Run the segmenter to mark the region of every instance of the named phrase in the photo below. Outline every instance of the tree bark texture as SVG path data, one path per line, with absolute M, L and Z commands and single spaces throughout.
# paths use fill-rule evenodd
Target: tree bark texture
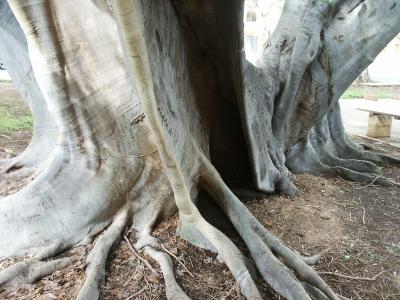
M 17 173 L 29 166 L 38 174 L 35 180 L 19 192 L 0 200 L 0 259 L 27 253 L 33 257 L 0 275 L 0 285 L 22 280 L 29 282 L 71 262 L 62 258 L 52 259 L 59 253 L 77 244 L 87 242 L 103 231 L 87 259 L 86 280 L 78 299 L 99 298 L 99 287 L 105 276 L 105 260 L 126 226 L 132 226 L 137 233 L 137 246 L 160 263 L 166 282 L 168 299 L 183 299 L 187 296 L 175 281 L 169 255 L 161 251 L 151 233 L 156 223 L 178 210 L 180 218 L 179 234 L 193 244 L 216 251 L 230 269 L 246 299 L 260 299 L 261 295 L 247 267 L 246 258 L 225 234 L 207 222 L 196 206 L 199 190 L 206 190 L 224 212 L 244 241 L 261 276 L 276 292 L 288 299 L 340 299 L 310 266 L 316 259 L 300 256 L 262 226 L 230 190 L 231 186 L 248 186 L 265 193 L 279 192 L 293 196 L 298 191 L 293 183 L 294 173 L 306 172 L 340 176 L 354 181 L 392 185 L 399 185 L 379 175 L 379 165 L 400 162 L 398 158 L 368 151 L 350 141 L 345 134 L 340 116 L 339 97 L 400 30 L 400 0 L 388 0 L 286 1 L 277 27 L 265 46 L 257 67 L 246 61 L 243 43 L 243 1 L 137 0 L 50 1 L 2 0 L 0 6 L 0 55 L 23 97 L 32 109 L 35 119 L 34 137 L 26 152 L 7 164 L 4 173 Z

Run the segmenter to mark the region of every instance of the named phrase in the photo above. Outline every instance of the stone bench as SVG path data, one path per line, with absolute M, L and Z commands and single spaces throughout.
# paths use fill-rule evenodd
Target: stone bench
M 369 112 L 368 127 L 367 136 L 375 138 L 390 137 L 391 133 L 392 122 L 393 118 L 400 121 L 400 105 L 397 107 L 389 106 L 379 102 L 374 102 L 370 104 L 365 104 L 357 109 L 359 110 Z
M 387 98 L 399 99 L 400 101 L 400 83 L 363 83 L 359 85 L 363 87 L 363 90 L 364 98 L 368 100 L 375 100 L 375 101 L 379 99 L 379 94 L 383 92 L 387 94 Z

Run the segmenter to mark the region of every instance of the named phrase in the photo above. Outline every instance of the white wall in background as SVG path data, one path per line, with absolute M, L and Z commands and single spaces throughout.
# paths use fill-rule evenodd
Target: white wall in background
M 262 53 L 264 45 L 274 30 L 278 22 L 284 4 L 284 0 L 246 0 L 244 11 L 244 37 L 246 57 L 251 63 L 257 65 L 257 59 Z M 400 35 L 389 44 L 368 68 L 369 74 L 372 81 L 387 83 L 400 83 Z
M 262 53 L 263 47 L 270 35 L 274 30 L 278 22 L 282 9 L 284 1 L 282 0 L 245 0 L 244 17 L 244 37 L 246 57 L 251 63 L 256 64 L 258 58 Z
M 0 70 L 0 80 L 11 80 L 6 70 Z
M 372 64 L 368 67 L 369 75 L 372 81 L 387 83 L 400 83 L 400 35 L 392 41 L 378 56 Z

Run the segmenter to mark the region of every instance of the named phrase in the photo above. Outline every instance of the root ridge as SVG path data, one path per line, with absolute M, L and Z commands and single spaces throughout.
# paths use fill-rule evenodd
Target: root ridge
M 166 288 L 166 293 L 167 299 L 172 300 L 180 300 L 178 299 L 186 300 L 190 299 L 181 288 L 176 281 L 174 274 L 172 261 L 169 255 L 163 252 L 156 250 L 150 246 L 144 248 L 144 252 L 157 261 L 160 266 L 163 275 Z
M 4 286 L 22 284 L 31 284 L 36 282 L 44 277 L 49 275 L 60 269 L 64 268 L 69 265 L 76 261 L 76 257 L 67 257 L 48 261 L 42 261 L 32 258 L 16 264 L 0 272 L 0 287 Z
M 129 212 L 126 208 L 116 217 L 112 224 L 108 227 L 100 238 L 96 242 L 93 248 L 87 258 L 86 278 L 85 282 L 81 288 L 77 297 L 78 300 L 93 299 L 98 299 L 100 295 L 100 290 L 101 286 L 104 282 L 106 273 L 105 271 L 107 258 L 112 248 L 120 238 L 123 231 L 128 221 Z
M 214 168 L 207 160 L 203 160 L 205 169 L 202 184 L 223 210 L 234 226 L 242 238 L 249 250 L 263 279 L 276 291 L 285 298 L 290 299 L 310 299 L 311 295 L 304 287 L 302 281 L 304 281 L 315 289 L 324 294 L 327 298 L 337 300 L 339 298 L 317 273 L 307 263 L 311 264 L 316 262 L 319 256 L 308 258 L 303 258 L 285 245 L 276 237 L 261 225 L 258 221 L 248 210 L 244 205 L 230 190 L 225 184 Z

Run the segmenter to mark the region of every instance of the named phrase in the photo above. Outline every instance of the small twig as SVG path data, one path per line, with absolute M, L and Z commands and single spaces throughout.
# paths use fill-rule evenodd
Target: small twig
M 178 263 L 182 265 L 182 266 L 193 279 L 195 277 L 193 273 L 190 271 L 189 270 L 184 263 L 180 261 L 176 255 L 175 255 L 162 245 L 161 244 L 161 248 L 170 255 L 176 259 Z
M 5 138 L 9 140 L 10 141 L 12 141 L 12 139 L 8 136 L 1 134 L 0 135 L 0 136 Z
M 147 286 L 144 287 L 136 293 L 128 297 L 126 300 L 128 300 L 132 299 L 140 294 L 147 289 Z
M 237 287 L 235 283 L 228 292 L 222 299 L 227 299 L 233 292 L 236 288 Z
M 363 207 L 363 211 L 362 220 L 363 225 L 365 225 L 366 224 L 365 219 L 365 207 Z
M 3 147 L 0 147 L 0 149 L 1 149 L 5 152 L 9 154 L 13 154 L 14 153 L 13 150 L 8 149 Z
M 375 181 L 379 178 L 384 178 L 380 176 L 376 176 L 372 182 L 365 186 L 363 186 L 359 188 L 354 188 L 357 190 L 359 190 L 367 188 L 374 185 Z
M 128 280 L 127 280 L 123 286 L 124 286 L 124 287 L 128 285 L 134 276 L 138 273 L 140 266 L 140 264 L 138 264 L 138 266 L 135 271 L 133 275 L 132 274 Z
M 132 245 L 126 235 L 124 235 L 124 238 L 128 245 L 128 246 L 133 254 L 149 268 L 153 273 L 158 275 L 158 273 L 151 265 L 148 261 L 148 260 L 144 258 L 137 253 Z
M 359 277 L 346 275 L 334 272 L 318 272 L 318 274 L 324 275 L 328 275 L 340 277 L 348 279 L 359 280 L 369 281 L 373 281 L 377 279 L 377 277 L 383 274 L 383 273 L 388 271 L 389 270 L 384 270 L 372 277 Z

